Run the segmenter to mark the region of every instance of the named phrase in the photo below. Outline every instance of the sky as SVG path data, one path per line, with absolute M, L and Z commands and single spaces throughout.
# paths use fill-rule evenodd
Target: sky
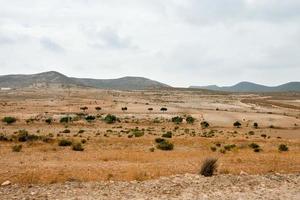
M 291 81 L 300 81 L 300 0 L 294 0 L 119 0 L 0 0 L 0 75 L 9 74 L 28 74 L 46 71 L 58 71 L 68 76 L 95 78 L 117 78 L 125 76 L 141 76 L 156 80 L 173 86 L 184 87 L 192 85 L 232 85 L 241 81 L 249 81 L 272 86 Z

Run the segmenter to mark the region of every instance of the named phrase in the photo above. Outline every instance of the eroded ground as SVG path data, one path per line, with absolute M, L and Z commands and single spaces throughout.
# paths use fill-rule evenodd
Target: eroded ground
M 0 91 L 0 118 L 12 116 L 17 118 L 17 122 L 9 125 L 1 122 L 0 134 L 12 141 L 0 141 L 0 183 L 8 180 L 14 183 L 28 184 L 57 183 L 68 181 L 103 181 L 108 180 L 125 181 L 154 179 L 163 176 L 189 173 L 193 174 L 198 173 L 201 164 L 206 157 L 218 157 L 218 174 L 260 174 L 273 173 L 294 174 L 300 172 L 300 114 L 299 105 L 300 95 L 296 93 L 280 94 L 231 94 L 213 93 L 202 91 L 185 91 L 179 90 L 157 91 L 110 91 L 86 89 L 54 90 Z M 164 151 L 157 149 L 155 139 L 168 131 L 172 131 L 173 137 L 165 139 L 174 144 L 174 149 L 170 151 Z M 83 151 L 73 151 L 71 146 L 65 147 L 59 146 L 58 142 L 63 139 L 67 139 L 73 142 L 82 142 Z M 24 142 L 17 141 L 21 130 L 25 130 L 30 134 L 40 136 L 40 138 Z M 185 119 L 189 115 L 197 120 L 192 124 L 187 124 L 185 120 L 181 123 L 177 124 L 171 121 L 171 117 L 180 116 Z M 107 114 L 112 114 L 118 117 L 119 121 L 109 124 L 103 120 Z M 69 123 L 60 123 L 60 119 L 65 116 L 71 116 L 73 121 Z M 288 152 L 279 152 L 278 147 L 281 143 L 288 146 Z M 259 152 L 254 152 L 253 148 L 248 146 L 252 143 L 259 144 Z M 20 152 L 13 152 L 12 147 L 21 144 L 22 148 Z M 88 114 L 97 118 L 89 122 L 84 119 Z M 234 121 L 239 121 L 242 127 L 238 128 L 233 126 Z M 205 128 L 200 125 L 204 121 L 208 121 L 209 127 Z M 48 124 L 44 121 L 49 118 L 53 118 L 53 122 Z M 159 111 L 163 107 L 167 108 L 166 112 Z M 135 131 L 143 136 L 135 137 Z M 258 128 L 253 127 L 254 122 L 258 123 Z M 100 111 L 96 111 L 95 107 L 101 107 Z M 122 111 L 121 107 L 127 107 L 126 111 Z M 82 107 L 89 108 L 82 111 Z

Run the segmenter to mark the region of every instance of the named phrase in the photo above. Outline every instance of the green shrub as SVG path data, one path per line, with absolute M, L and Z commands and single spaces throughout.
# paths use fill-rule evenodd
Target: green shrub
M 17 137 L 17 139 L 19 142 L 34 141 L 38 140 L 41 138 L 38 136 L 33 134 L 29 134 L 26 130 L 19 130 Z
M 0 134 L 0 141 L 9 141 L 9 138 L 5 135 L 1 133 Z
M 144 135 L 144 131 L 138 129 L 134 129 L 131 131 L 132 135 L 134 135 L 136 137 L 140 137 Z
M 226 151 L 232 151 L 230 150 L 236 147 L 236 145 L 234 144 L 228 144 L 230 145 L 225 145 L 224 148 Z
M 210 126 L 208 122 L 206 121 L 202 121 L 201 123 L 201 127 L 204 128 L 208 128 Z
M 72 121 L 72 117 L 68 116 L 64 116 L 66 117 L 62 117 L 60 120 L 60 123 L 68 123 Z
M 253 149 L 256 149 L 261 147 L 259 145 L 255 143 L 251 143 L 250 145 L 249 143 L 249 147 Z
M 9 124 L 15 123 L 17 120 L 15 117 L 4 117 L 2 120 L 2 122 Z
M 211 151 L 215 152 L 217 149 L 215 146 L 211 146 L 213 147 L 210 147 Z
M 95 107 L 95 110 L 99 111 L 103 109 L 100 107 Z
M 159 110 L 163 112 L 167 111 L 167 108 L 163 107 Z
M 186 122 L 189 124 L 193 124 L 195 120 L 196 119 L 191 116 L 187 116 L 186 118 Z
M 22 149 L 22 145 L 15 145 L 13 146 L 12 147 L 12 151 L 15 152 L 20 152 Z
M 163 141 L 157 144 L 157 147 L 158 149 L 168 151 L 173 150 L 174 146 L 172 143 L 166 140 L 164 141 Z
M 97 118 L 96 117 L 92 115 L 89 115 L 85 117 L 85 120 L 89 122 L 93 121 Z
M 278 149 L 280 152 L 287 151 L 289 150 L 288 146 L 284 144 L 280 144 L 278 148 Z
M 217 159 L 213 158 L 209 158 L 207 159 L 203 162 L 203 163 L 201 167 L 200 174 L 206 177 L 209 177 L 213 175 L 217 168 Z
M 72 145 L 72 150 L 77 151 L 82 151 L 85 149 L 81 146 L 83 145 L 79 142 L 77 142 Z
M 258 123 L 256 122 L 254 122 L 253 127 L 257 129 L 258 127 Z
M 172 138 L 173 133 L 170 131 L 167 132 L 163 134 L 162 133 L 162 137 L 168 138 Z
M 71 146 L 72 145 L 72 141 L 65 139 L 63 139 L 59 141 L 58 145 L 61 146 Z
M 47 118 L 45 121 L 46 123 L 50 125 L 52 123 L 53 119 L 51 118 Z
M 117 121 L 117 117 L 114 115 L 108 114 L 104 119 L 105 122 L 109 124 L 115 123 Z
M 174 117 L 170 120 L 173 120 L 171 121 L 177 124 L 182 123 L 183 119 L 183 118 L 179 116 L 175 116 L 177 117 Z
M 155 142 L 158 143 L 165 142 L 165 139 L 161 138 L 155 138 Z

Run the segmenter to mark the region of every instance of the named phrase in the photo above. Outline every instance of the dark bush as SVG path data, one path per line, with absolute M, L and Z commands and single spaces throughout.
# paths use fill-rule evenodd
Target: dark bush
M 81 146 L 83 145 L 79 142 L 76 143 L 75 142 L 72 146 L 72 149 L 75 151 L 82 151 L 85 149 Z
M 211 151 L 215 152 L 217 149 L 215 146 L 213 146 L 209 149 L 211 149 Z
M 88 110 L 88 107 L 84 106 L 85 107 L 80 107 L 80 109 L 84 111 Z
M 68 116 L 64 116 L 66 117 L 62 117 L 60 120 L 60 123 L 68 123 L 72 121 L 72 117 Z
M 196 119 L 191 116 L 187 116 L 186 118 L 186 122 L 189 124 L 193 124 L 195 120 Z
M 52 123 L 53 119 L 51 118 L 47 118 L 45 121 L 46 123 L 50 125 Z
M 162 133 L 162 137 L 168 138 L 172 138 L 173 133 L 170 131 L 167 132 L 163 134 Z
M 99 111 L 103 109 L 100 107 L 95 107 L 95 110 Z
M 155 138 L 155 142 L 158 143 L 165 142 L 166 140 L 162 138 Z
M 85 117 L 85 120 L 89 122 L 90 122 L 96 119 L 96 117 L 92 115 L 89 115 Z
M 213 158 L 207 158 L 203 163 L 200 170 L 200 174 L 206 177 L 209 177 L 213 175 L 217 168 L 217 159 Z
M 12 151 L 15 152 L 20 152 L 22 149 L 22 145 L 15 145 L 13 146 L 12 147 Z
M 171 121 L 177 124 L 182 123 L 183 119 L 182 117 L 177 116 L 175 117 L 174 117 L 170 120 L 173 120 Z
M 134 129 L 131 131 L 132 135 L 134 135 L 136 137 L 140 137 L 144 135 L 144 131 L 138 129 Z
M 235 121 L 237 122 L 234 122 L 233 126 L 235 127 L 240 128 L 241 124 L 239 121 Z
M 109 124 L 115 123 L 117 121 L 117 117 L 114 115 L 108 114 L 104 119 L 105 122 Z
M 38 136 L 33 134 L 29 134 L 26 130 L 19 130 L 19 132 L 17 136 L 17 140 L 20 142 L 33 141 L 39 140 L 41 138 Z
M 258 128 L 258 123 L 256 122 L 254 122 L 253 126 L 254 128 Z
M 59 141 L 58 145 L 61 146 L 71 146 L 72 145 L 72 141 L 65 139 L 63 139 Z
M 202 121 L 201 123 L 201 127 L 204 128 L 208 128 L 210 126 L 208 122 L 206 121 Z
M 224 145 L 224 149 L 227 151 L 232 151 L 230 150 L 236 147 L 236 145 L 234 144 L 230 144 L 228 145 Z
M 163 107 L 159 110 L 163 112 L 167 111 L 167 108 Z
M 148 108 L 148 111 L 153 111 L 153 108 Z
M 127 111 L 129 109 L 126 107 L 122 107 L 122 109 L 121 107 L 122 111 Z
M 250 145 L 249 143 L 249 147 L 255 149 L 260 148 L 260 146 L 259 145 L 255 143 L 251 143 Z
M 1 133 L 0 134 L 0 141 L 8 141 L 9 140 L 7 136 Z
M 15 123 L 17 120 L 15 117 L 4 117 L 2 120 L 2 122 L 9 124 Z
M 62 133 L 68 133 L 72 132 L 68 129 L 65 129 L 65 131 L 64 129 Z
M 289 150 L 288 146 L 284 144 L 280 144 L 278 148 L 278 149 L 280 152 L 287 151 Z
M 157 144 L 157 148 L 161 150 L 170 151 L 168 150 L 173 150 L 174 146 L 173 144 L 166 140 L 164 141 L 163 141 Z

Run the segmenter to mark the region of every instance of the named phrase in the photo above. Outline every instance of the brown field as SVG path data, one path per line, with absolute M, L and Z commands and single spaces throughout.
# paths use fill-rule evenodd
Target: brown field
M 9 116 L 16 117 L 18 122 L 8 125 L 0 121 L 0 134 L 12 141 L 0 141 L 0 182 L 8 180 L 15 183 L 53 183 L 71 180 L 88 181 L 111 180 L 142 180 L 151 179 L 163 176 L 188 173 L 198 173 L 202 160 L 208 157 L 218 157 L 218 174 L 239 174 L 243 171 L 249 174 L 265 174 L 270 172 L 289 173 L 300 173 L 300 116 L 299 105 L 300 95 L 296 93 L 266 94 L 225 94 L 200 91 L 171 90 L 161 91 L 111 91 L 87 89 L 75 89 L 65 90 L 61 89 L 0 91 L 0 119 Z M 173 137 L 168 140 L 174 144 L 174 149 L 170 151 L 163 151 L 156 148 L 155 138 L 159 137 L 167 131 L 172 131 Z M 64 147 L 58 146 L 58 141 L 64 138 L 78 143 L 85 138 L 84 151 L 73 151 L 70 146 Z M 25 130 L 29 133 L 42 137 L 34 141 L 21 142 L 17 139 L 20 130 Z M 185 120 L 180 124 L 176 124 L 171 121 L 171 117 L 180 116 L 184 118 L 189 115 L 197 120 L 192 124 L 187 124 Z M 103 119 L 109 113 L 117 116 L 120 121 L 108 125 Z M 69 123 L 60 123 L 60 118 L 67 115 L 72 116 L 74 120 Z M 257 153 L 249 146 L 252 142 L 260 145 L 262 151 Z M 130 137 L 134 128 L 145 134 L 140 137 Z M 286 152 L 279 152 L 278 148 L 279 144 L 286 144 L 290 149 Z M 90 115 L 97 116 L 96 120 L 88 123 L 82 115 Z M 234 148 L 223 153 L 219 151 L 229 144 L 236 144 Z M 22 151 L 13 153 L 12 146 L 22 144 Z M 211 125 L 207 128 L 202 128 L 200 124 L 204 120 Z M 210 149 L 218 143 L 222 145 L 215 152 Z M 232 127 L 235 121 L 241 122 L 241 128 Z M 53 122 L 49 125 L 44 121 L 49 117 L 53 118 Z M 161 107 L 167 107 L 167 112 L 160 112 Z M 255 121 L 259 124 L 257 129 L 252 126 Z M 63 133 L 64 129 L 69 129 L 71 133 Z M 79 109 L 84 106 L 89 108 L 85 111 Z M 99 111 L 94 110 L 97 106 L 103 108 Z M 128 111 L 122 111 L 121 107 L 127 107 Z M 154 148 L 154 152 L 150 152 L 150 148 Z M 153 112 L 147 109 L 153 107 Z M 78 130 L 85 130 L 81 134 Z

